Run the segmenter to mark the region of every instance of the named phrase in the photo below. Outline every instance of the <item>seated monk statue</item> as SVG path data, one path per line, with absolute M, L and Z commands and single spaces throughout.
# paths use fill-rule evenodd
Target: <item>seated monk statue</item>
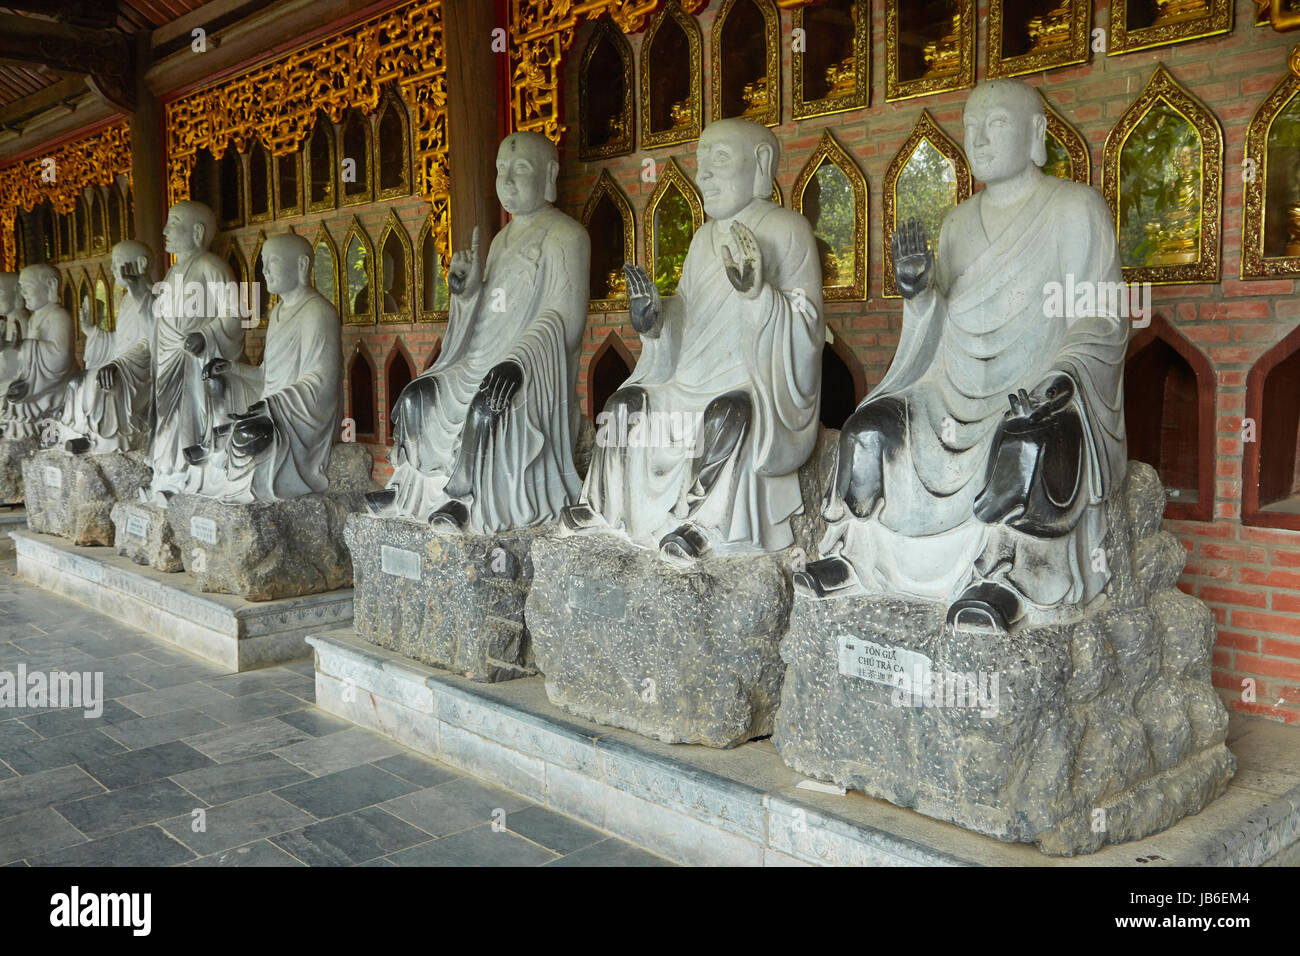
M 291 233 L 268 236 L 261 251 L 266 291 L 279 298 L 269 314 L 263 362 L 258 366 L 215 357 L 204 366 L 204 381 L 222 383 L 222 395 L 237 391 L 259 397 L 245 410 L 233 413 L 212 429 L 206 442 L 187 447 L 184 452 L 189 469 L 185 492 L 237 503 L 286 499 L 326 490 L 329 456 L 339 428 L 342 375 L 341 326 L 337 309 L 314 288 L 309 278 L 313 257 L 312 245 L 304 238 Z M 224 387 L 232 378 L 241 381 L 240 389 Z
M 15 347 L 29 318 L 19 284 L 18 273 L 0 271 L 0 422 L 3 422 L 3 395 L 18 372 L 18 353 Z
M 1039 93 L 1024 82 L 996 78 L 971 93 L 964 112 L 965 147 L 975 175 L 987 187 L 949 212 L 940 231 L 937 260 L 918 221 L 908 222 L 892 238 L 895 274 L 904 299 L 902 334 L 890 369 L 842 428 L 834 476 L 823 505 L 829 526 L 819 560 L 795 577 L 796 589 L 817 597 L 866 591 L 942 602 L 950 622 L 1004 630 L 1023 620 L 1034 624 L 1062 619 L 1100 593 L 1110 576 L 1100 547 L 1107 529 L 1103 502 L 1124 479 L 1126 468 L 1122 374 L 1129 323 L 1113 307 L 1121 278 L 1114 219 L 1100 192 L 1044 173 L 1046 116 Z M 1053 307 L 1051 293 L 1070 278 L 1075 289 L 1092 286 L 1096 308 Z
M 83 301 L 78 320 L 86 338 L 84 359 L 85 369 L 70 381 L 59 426 L 65 449 L 74 454 L 137 450 L 147 446 L 151 436 L 153 301 L 149 278 L 152 255 L 145 244 L 129 239 L 114 245 L 111 256 L 113 273 L 126 294 L 118 308 L 115 332 L 105 331 L 95 323 L 90 303 Z
M 367 495 L 371 512 L 426 520 L 435 531 L 487 533 L 530 527 L 555 519 L 562 507 L 575 499 L 580 486 L 572 455 L 581 417 L 575 391 L 587 306 L 590 241 L 583 227 L 553 206 L 559 157 L 553 144 L 540 134 L 525 132 L 508 135 L 498 150 L 496 192 L 511 221 L 492 241 L 484 270 L 479 269 L 477 228 L 470 249 L 454 255 L 447 275 L 451 299 L 447 336 L 437 362 L 405 387 L 392 410 L 394 472 L 387 489 Z
M 814 234 L 805 217 L 771 202 L 772 178 L 779 157 L 779 142 L 768 128 L 741 118 L 711 123 L 699 140 L 697 181 L 709 219 L 692 237 L 675 295 L 664 299 L 643 269 L 626 264 L 630 317 L 642 340 L 642 351 L 632 375 L 608 400 L 580 502 L 565 512 L 565 526 L 571 533 L 616 530 L 642 546 L 656 548 L 668 563 L 685 567 L 707 553 L 778 551 L 794 543 L 790 519 L 804 510 L 797 473 L 816 443 L 819 416 L 821 357 L 825 341 L 820 260 Z M 626 421 L 635 425 L 627 434 L 608 425 Z
M 0 414 L 0 438 L 15 439 L 41 436 L 41 424 L 60 415 L 68 382 L 76 370 L 71 316 L 58 302 L 59 272 L 47 263 L 24 267 L 19 276 L 19 286 L 27 308 L 31 313 L 24 326 L 20 321 L 7 323 L 5 344 L 0 363 L 4 370 L 0 377 L 9 380 Z

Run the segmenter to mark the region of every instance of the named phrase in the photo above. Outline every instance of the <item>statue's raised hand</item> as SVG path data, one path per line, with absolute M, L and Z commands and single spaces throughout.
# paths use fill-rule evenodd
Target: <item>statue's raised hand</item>
M 630 320 L 639 334 L 644 335 L 651 333 L 657 328 L 661 311 L 661 297 L 657 287 L 644 269 L 629 262 L 624 264 L 624 272 L 627 282 Z
M 761 290 L 762 282 L 762 257 L 756 237 L 747 226 L 733 220 L 727 237 L 722 239 L 722 252 L 726 274 L 733 288 L 747 298 L 756 298 Z
M 892 239 L 892 248 L 896 283 L 903 298 L 910 299 L 921 293 L 928 287 L 934 264 L 934 256 L 929 247 L 924 225 L 914 217 L 894 232 Z
M 100 367 L 96 374 L 96 380 L 98 388 L 104 391 L 111 391 L 116 387 L 118 372 L 118 365 L 114 362 L 110 362 Z
M 89 297 L 83 297 L 78 313 L 79 325 L 83 333 L 88 336 L 91 330 L 96 327 L 96 324 L 90 302 Z
M 452 257 L 447 279 L 450 292 L 455 295 L 474 294 L 482 283 L 481 269 L 479 264 L 478 245 L 479 230 L 477 226 L 473 230 L 470 249 L 456 252 Z
M 516 362 L 507 360 L 493 367 L 480 383 L 480 391 L 486 392 L 489 409 L 494 412 L 502 412 L 508 408 L 513 397 L 523 381 L 524 369 Z

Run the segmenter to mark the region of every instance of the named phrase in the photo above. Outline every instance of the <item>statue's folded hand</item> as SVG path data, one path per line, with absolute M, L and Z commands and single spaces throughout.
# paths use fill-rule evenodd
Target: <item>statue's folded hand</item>
M 223 358 L 217 358 L 208 362 L 204 367 L 202 373 L 202 378 L 206 381 L 226 375 L 231 370 L 232 364 L 230 361 Z
M 1016 394 L 1009 395 L 1010 409 L 1006 414 L 1006 418 L 1023 418 L 1031 422 L 1043 421 L 1069 405 L 1075 394 L 1075 385 L 1070 376 L 1060 372 L 1054 372 L 1038 384 L 1031 393 L 1021 388 Z
M 508 408 L 513 397 L 523 381 L 524 369 L 516 362 L 507 360 L 493 367 L 480 383 L 480 391 L 486 392 L 491 412 L 501 412 Z
M 243 413 L 233 413 L 229 415 L 230 420 L 240 422 L 247 421 L 266 416 L 267 404 L 266 399 L 262 399 L 255 402 Z
M 201 356 L 206 348 L 206 343 L 204 337 L 201 333 L 195 332 L 187 335 L 184 342 L 184 350 L 188 353 L 194 356 Z

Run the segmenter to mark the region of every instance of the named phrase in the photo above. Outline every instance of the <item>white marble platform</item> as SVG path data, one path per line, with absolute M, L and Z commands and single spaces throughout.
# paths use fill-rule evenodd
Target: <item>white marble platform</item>
M 662 743 L 564 714 L 547 701 L 541 676 L 494 684 L 477 683 L 415 662 L 360 639 L 349 629 L 316 634 L 307 640 L 316 650 L 316 692 L 318 706 L 407 746 L 496 783 L 676 861 L 689 865 L 1082 866 L 1293 865 L 1300 861 L 1300 729 L 1234 713 L 1227 742 L 1238 758 L 1238 772 L 1226 795 L 1201 812 L 1152 837 L 1069 858 L 1047 856 L 1031 845 L 1005 843 L 854 792 L 842 796 L 795 789 L 801 778 L 782 763 L 769 741 L 753 742 L 728 751 Z
M 27 525 L 26 509 L 21 504 L 16 507 L 0 506 L 0 560 L 11 558 L 16 554 L 14 544 L 8 533 L 13 530 L 25 529 Z
M 139 565 L 102 547 L 76 547 L 63 538 L 16 529 L 8 534 L 16 546 L 18 576 L 50 591 L 76 601 L 234 671 L 244 671 L 271 664 L 303 658 L 311 653 L 305 638 L 324 629 L 350 625 L 354 593 L 349 589 L 262 602 L 250 602 L 236 596 L 198 592 L 187 574 L 169 574 Z

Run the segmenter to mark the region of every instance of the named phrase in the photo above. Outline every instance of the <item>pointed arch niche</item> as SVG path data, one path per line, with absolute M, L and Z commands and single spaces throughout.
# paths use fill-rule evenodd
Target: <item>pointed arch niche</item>
M 339 131 L 339 179 L 341 204 L 354 205 L 374 201 L 374 192 L 371 177 L 373 155 L 372 132 L 369 121 L 359 108 L 352 108 L 344 113 Z
M 948 212 L 971 195 L 972 183 L 969 165 L 962 149 L 940 129 L 928 112 L 923 111 L 915 127 L 888 167 L 883 188 L 882 256 L 883 268 L 883 296 L 889 298 L 900 297 L 896 283 L 892 250 L 892 237 L 898 225 L 915 216 L 924 223 L 930 248 L 937 251 L 940 225 Z
M 433 367 L 441 353 L 442 347 L 442 339 L 439 337 L 435 339 L 422 370 L 426 371 Z
M 303 212 L 302 196 L 303 166 L 303 150 L 298 150 L 290 154 L 273 158 L 273 172 L 275 217 L 280 218 L 296 217 Z
M 417 246 L 419 251 L 416 261 L 418 300 L 417 310 L 418 322 L 446 321 L 449 308 L 449 295 L 444 264 L 437 248 L 434 216 L 430 214 L 426 219 L 420 233 Z
M 378 434 L 376 410 L 377 406 L 376 379 L 374 364 L 364 342 L 358 342 L 355 352 L 348 364 L 347 377 L 348 387 L 347 391 L 349 416 L 354 422 L 358 440 L 375 441 Z
M 340 280 L 338 251 L 328 230 L 323 222 L 319 225 L 313 241 L 313 256 L 312 279 L 315 289 L 331 303 L 336 309 L 340 309 Z
M 412 298 L 411 242 L 405 227 L 391 209 L 380 237 L 378 271 L 379 284 L 377 293 L 380 322 L 391 324 L 409 323 L 413 321 Z
M 1211 520 L 1213 512 L 1214 478 L 1215 376 L 1207 357 L 1157 313 L 1148 327 L 1135 334 L 1128 346 L 1124 379 L 1126 428 L 1129 458 L 1147 463 L 1156 469 L 1168 496 L 1166 517 L 1187 520 Z
M 355 216 L 345 237 L 342 249 L 341 291 L 343 302 L 342 312 L 345 325 L 362 325 L 375 323 L 375 271 L 373 246 L 359 220 Z
M 690 142 L 700 138 L 703 117 L 702 88 L 702 33 L 695 18 L 682 10 L 677 0 L 669 0 L 650 23 L 641 46 L 639 73 L 640 77 L 641 121 L 640 142 L 642 149 Z
M 634 218 L 632 206 L 625 192 L 605 168 L 601 174 L 582 212 L 581 220 L 591 239 L 591 256 L 589 286 L 589 310 L 593 312 L 626 311 L 628 307 L 623 264 L 635 261 Z
M 607 15 L 597 20 L 587 39 L 580 61 L 579 84 L 579 160 L 585 162 L 627 154 L 633 150 L 634 77 L 632 48 L 625 36 Z
M 308 211 L 313 212 L 335 209 L 337 200 L 337 185 L 339 178 L 339 167 L 335 157 L 334 128 L 328 117 L 319 112 L 305 150 L 306 191 L 305 196 Z
M 793 15 L 794 30 L 804 30 L 805 43 L 799 48 L 792 48 L 793 92 L 792 117 L 799 119 L 841 112 L 868 106 L 870 96 L 870 52 L 871 0 L 825 0 L 821 3 L 795 8 Z
M 410 194 L 412 165 L 410 157 L 410 119 L 404 100 L 390 87 L 381 99 L 375 122 L 375 180 L 376 198 L 381 199 L 393 198 Z
M 988 0 L 986 74 L 988 78 L 1017 76 L 1087 62 L 1090 54 L 1092 0 Z
M 866 396 L 867 390 L 865 370 L 847 343 L 827 327 L 827 341 L 823 348 L 822 363 L 822 382 L 820 420 L 825 427 L 838 430 Z
M 103 190 L 97 187 L 91 187 L 89 191 L 90 203 L 90 250 L 92 254 L 102 254 L 109 251 L 109 239 L 108 222 L 106 202 Z
M 1045 114 L 1047 119 L 1046 148 L 1047 160 L 1043 170 L 1052 175 L 1086 185 L 1091 185 L 1091 159 L 1086 140 L 1044 97 Z
M 274 215 L 272 172 L 273 165 L 270 150 L 254 139 L 250 144 L 248 159 L 248 177 L 249 187 L 248 220 L 250 224 L 270 221 Z
M 852 158 L 840 145 L 829 130 L 825 130 L 816 149 L 797 177 L 792 192 L 792 209 L 803 214 L 812 226 L 821 259 L 824 298 L 830 300 L 861 300 L 865 298 L 866 266 L 867 194 L 865 178 Z
M 674 295 L 691 239 L 704 222 L 704 213 L 701 196 L 673 158 L 662 167 L 658 182 L 648 201 L 643 219 L 645 234 L 647 270 L 662 295 Z
M 768 126 L 777 126 L 781 119 L 781 82 L 780 78 L 781 36 L 779 12 L 770 0 L 723 0 L 711 31 L 712 61 L 711 91 L 711 116 L 713 120 L 740 116 Z
M 1145 87 L 1108 135 L 1103 152 L 1103 190 L 1117 225 L 1121 261 L 1125 280 L 1162 284 L 1219 282 L 1223 153 L 1223 132 L 1216 117 L 1202 102 L 1181 86 L 1161 64 Z
M 1243 477 L 1242 524 L 1300 530 L 1300 327 L 1296 327 L 1258 360 L 1247 376 L 1246 416 L 1255 423 L 1255 441 L 1243 441 Z
M 595 352 L 588 366 L 587 377 L 587 412 L 593 423 L 604 408 L 609 398 L 630 376 L 636 364 L 636 359 L 615 331 L 611 331 Z
M 97 268 L 92 289 L 92 307 L 96 324 L 105 331 L 111 332 L 115 330 L 115 314 L 113 309 L 111 289 L 102 265 Z
M 414 362 L 400 339 L 395 341 L 385 363 L 385 411 L 383 415 L 385 443 L 391 446 L 394 442 L 393 410 L 404 388 L 411 382 L 415 375 Z
M 1241 278 L 1255 278 L 1300 276 L 1300 94 L 1300 75 L 1289 69 L 1255 111 L 1246 135 L 1246 167 L 1255 173 L 1245 181 L 1244 197 Z
M 244 224 L 246 206 L 245 199 L 246 193 L 245 184 L 244 165 L 242 157 L 231 144 L 217 161 L 218 207 L 217 215 L 219 228 L 225 229 L 238 228 Z
M 115 180 L 108 188 L 107 204 L 108 218 L 109 244 L 110 248 L 123 240 L 128 231 L 126 216 L 126 201 L 119 182 Z
M 1230 32 L 1233 25 L 1233 0 L 1203 0 L 1198 4 L 1183 2 L 1152 3 L 1147 0 L 1111 0 L 1108 56 L 1209 37 Z
M 977 0 L 885 0 L 886 101 L 893 101 L 967 88 L 974 85 L 977 20 Z
M 264 266 L 262 259 L 262 250 L 267 238 L 264 231 L 259 231 L 251 260 L 251 269 L 253 280 L 256 285 L 260 314 L 256 328 L 265 329 L 269 326 L 269 316 L 272 308 L 278 301 L 278 297 L 269 293 L 266 284 Z

